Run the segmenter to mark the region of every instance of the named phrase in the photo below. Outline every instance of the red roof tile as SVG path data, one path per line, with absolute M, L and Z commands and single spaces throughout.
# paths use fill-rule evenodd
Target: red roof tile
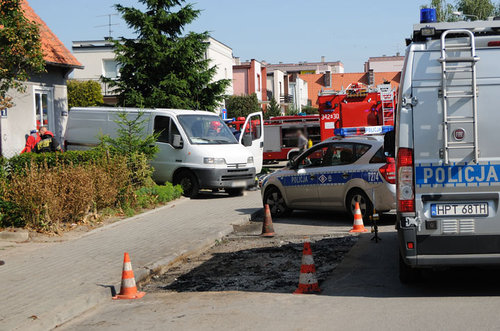
M 24 12 L 24 16 L 29 20 L 34 22 L 39 25 L 39 29 L 45 62 L 74 67 L 83 67 L 82 65 L 72 54 L 49 28 L 41 18 L 35 13 L 26 0 L 21 2 L 21 7 Z

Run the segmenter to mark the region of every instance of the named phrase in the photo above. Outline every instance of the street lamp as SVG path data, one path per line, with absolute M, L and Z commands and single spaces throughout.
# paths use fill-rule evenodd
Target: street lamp
M 464 12 L 459 11 L 455 11 L 451 13 L 454 14 L 452 15 L 459 17 L 463 17 L 464 19 L 464 21 L 468 17 L 470 22 L 470 18 L 476 18 L 474 19 L 479 20 L 479 17 L 475 15 L 467 14 L 462 13 Z

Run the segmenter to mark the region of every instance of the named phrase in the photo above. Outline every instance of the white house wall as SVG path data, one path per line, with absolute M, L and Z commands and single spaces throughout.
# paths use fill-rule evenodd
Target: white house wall
M 10 91 L 9 95 L 13 97 L 14 107 L 7 110 L 7 116 L 0 118 L 2 146 L 2 154 L 6 157 L 10 157 L 20 153 L 25 146 L 26 138 L 29 134 L 31 130 L 36 129 L 35 106 L 35 102 L 34 91 L 36 87 L 52 90 L 53 96 L 53 119 L 54 127 L 50 129 L 54 134 L 60 143 L 65 133 L 68 109 L 66 80 L 64 77 L 64 71 L 60 68 L 47 68 L 48 72 L 39 76 L 32 77 L 30 82 L 26 83 L 26 93 L 21 93 L 14 91 Z

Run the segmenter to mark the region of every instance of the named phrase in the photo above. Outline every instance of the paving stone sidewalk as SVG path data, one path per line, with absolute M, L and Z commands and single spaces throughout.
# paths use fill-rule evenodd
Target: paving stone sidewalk
M 119 291 L 123 253 L 128 252 L 131 257 L 133 267 L 137 279 L 144 277 L 154 268 L 168 263 L 183 255 L 198 252 L 233 230 L 232 224 L 240 224 L 248 220 L 251 214 L 261 209 L 260 191 L 247 192 L 245 196 L 232 198 L 209 195 L 203 198 L 194 200 L 182 199 L 156 210 L 97 229 L 77 239 L 49 245 L 41 249 L 25 254 L 12 254 L 0 252 L 0 259 L 6 262 L 0 266 L 0 330 L 44 330 L 51 329 L 105 300 L 111 300 L 111 285 Z

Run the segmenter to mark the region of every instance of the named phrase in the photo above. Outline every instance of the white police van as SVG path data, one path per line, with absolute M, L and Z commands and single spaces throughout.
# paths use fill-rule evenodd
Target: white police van
M 500 265 L 500 106 L 500 20 L 484 21 L 443 23 L 428 23 L 414 25 L 412 38 L 408 43 L 400 87 L 395 136 L 397 167 L 397 224 L 400 246 L 400 278 L 403 283 L 415 280 L 420 268 L 443 266 L 476 265 Z

